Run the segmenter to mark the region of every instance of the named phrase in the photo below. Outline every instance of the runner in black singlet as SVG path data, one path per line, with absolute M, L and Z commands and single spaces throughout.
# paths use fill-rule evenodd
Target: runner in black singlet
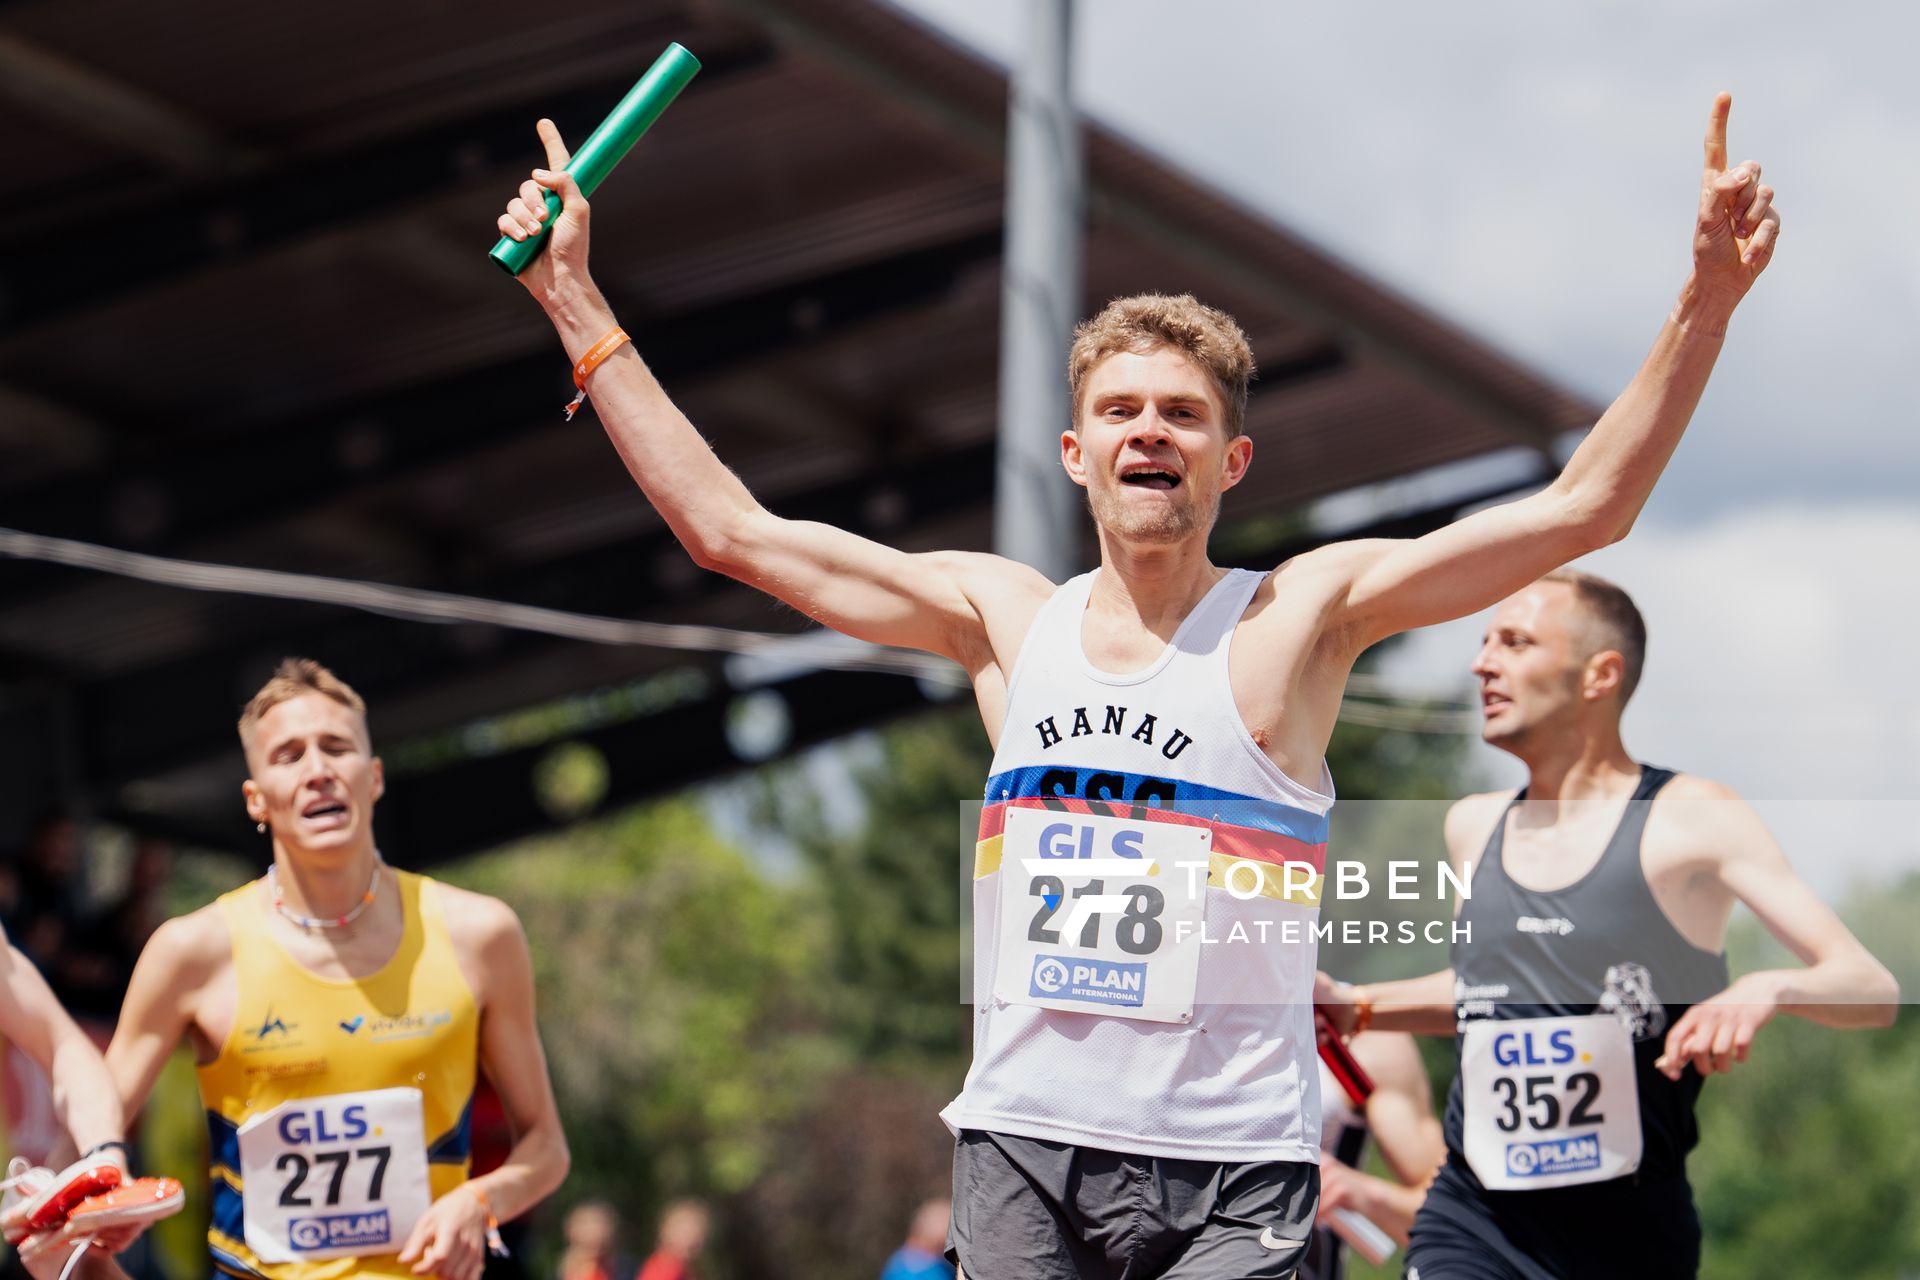
M 1693 1108 L 1705 1076 L 1745 1060 L 1756 1031 L 1782 1010 L 1839 1028 L 1888 1024 L 1899 999 L 1894 981 L 1799 878 L 1750 808 L 1726 786 L 1636 763 L 1620 740 L 1620 714 L 1644 663 L 1645 627 L 1630 599 L 1614 584 L 1564 569 L 1521 591 L 1497 609 L 1478 659 L 1487 740 L 1528 764 L 1531 780 L 1517 795 L 1477 795 L 1456 803 L 1445 824 L 1449 856 L 1472 890 L 1458 912 L 1471 937 L 1455 944 L 1452 968 L 1424 978 L 1346 989 L 1339 1020 L 1456 1036 L 1460 1066 L 1446 1112 L 1447 1162 L 1429 1189 L 1408 1243 L 1408 1280 L 1660 1280 L 1695 1276 L 1702 1242 L 1684 1162 L 1697 1137 Z M 1722 942 L 1734 902 L 1744 902 L 1808 967 L 1751 973 L 1729 983 Z
M 1454 947 L 1454 973 L 1460 992 L 1502 990 L 1503 996 L 1457 1001 L 1461 1029 L 1480 1018 L 1510 1021 L 1613 1014 L 1632 1025 L 1632 1086 L 1637 1097 L 1642 1150 L 1636 1170 L 1620 1179 L 1537 1190 L 1487 1191 L 1466 1160 L 1462 1079 L 1457 1075 L 1450 1091 L 1444 1124 L 1449 1158 L 1430 1190 L 1416 1229 L 1417 1254 L 1476 1261 L 1502 1240 L 1515 1243 L 1519 1257 L 1506 1260 L 1520 1276 L 1580 1273 L 1693 1276 L 1699 1261 L 1699 1229 L 1683 1164 L 1697 1137 L 1693 1108 L 1704 1079 L 1690 1068 L 1676 1082 L 1656 1068 L 1668 1030 L 1696 1003 L 1727 988 L 1727 960 L 1690 944 L 1663 915 L 1641 871 L 1641 841 L 1654 798 L 1675 774 L 1646 766 L 1618 826 L 1593 869 L 1563 890 L 1543 893 L 1524 888 L 1506 875 L 1501 860 L 1506 815 L 1487 842 L 1459 917 L 1472 925 L 1474 943 Z M 1512 1105 L 1495 1117 L 1521 1131 L 1546 1105 L 1526 1102 L 1527 1073 L 1522 1072 Z M 1559 1263 L 1553 1270 L 1529 1270 L 1526 1261 L 1535 1258 Z M 1618 1105 L 1603 1093 L 1586 1111 Z M 1583 1082 L 1574 1086 L 1574 1106 L 1584 1098 Z

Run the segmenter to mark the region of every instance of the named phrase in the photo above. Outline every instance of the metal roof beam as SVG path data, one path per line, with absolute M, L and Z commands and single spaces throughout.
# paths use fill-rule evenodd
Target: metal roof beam
M 341 669 L 376 706 L 383 694 L 416 689 L 555 644 L 546 637 L 483 628 L 428 626 L 318 606 L 262 600 L 239 622 L 189 657 L 76 683 L 76 694 L 88 720 L 86 775 L 109 787 L 225 749 L 231 732 L 224 712 L 245 699 L 240 689 L 287 653 L 306 653 Z M 611 616 L 629 616 L 640 606 L 655 621 L 712 620 L 717 603 L 732 599 L 738 624 L 762 630 L 804 625 L 799 615 L 773 610 L 757 595 L 728 595 L 733 585 L 717 574 L 676 572 L 681 556 L 670 532 L 659 530 L 498 574 L 440 584 L 443 588 L 481 597 Z M 879 534 L 869 521 L 929 521 L 992 503 L 993 455 L 990 441 L 902 466 L 882 465 L 777 504 L 783 515 L 798 519 L 829 519 L 860 534 Z
M 0 451 L 15 451 L 38 458 L 45 465 L 41 472 L 75 470 L 99 465 L 105 460 L 120 433 L 98 420 L 66 403 L 7 384 L 0 384 Z M 39 477 L 0 475 L 0 491 Z
M 7 523 L 35 533 L 120 546 L 127 542 L 114 522 L 110 491 L 134 484 L 159 495 L 170 519 L 164 535 L 140 549 L 154 551 L 268 518 L 282 519 L 376 476 L 426 470 L 491 443 L 539 431 L 581 431 L 586 424 L 535 426 L 534 415 L 558 417 L 555 398 L 565 384 L 565 364 L 556 362 L 555 349 L 284 420 L 246 434 L 242 448 L 225 438 L 171 451 L 142 465 L 123 462 L 68 477 L 8 501 Z M 941 298 L 968 268 L 998 256 L 1001 234 L 994 230 L 697 310 L 628 323 L 635 344 L 662 379 L 690 378 L 746 363 L 797 342 L 812 340 Z M 0 589 L 17 602 L 36 580 L 43 587 L 55 582 L 36 566 L 0 563 Z M 377 463 L 366 463 L 368 432 L 378 436 Z
M 150 288 L 218 263 L 229 263 L 366 216 L 368 190 L 383 192 L 383 218 L 429 203 L 512 159 L 516 168 L 529 152 L 531 120 L 543 115 L 561 119 L 597 119 L 632 86 L 630 69 L 616 79 L 604 79 L 558 92 L 542 91 L 536 100 L 493 105 L 464 118 L 436 122 L 408 134 L 329 154 L 311 155 L 290 148 L 284 156 L 264 157 L 189 200 L 174 192 L 136 207 L 44 228 L 35 235 L 34 253 L 13 256 L 0 269 L 0 292 L 8 334 L 24 333 L 52 319 Z M 765 63 L 766 49 L 725 51 L 708 59 L 691 93 L 709 92 L 731 75 Z M 0 59 L 0 84 L 9 80 Z

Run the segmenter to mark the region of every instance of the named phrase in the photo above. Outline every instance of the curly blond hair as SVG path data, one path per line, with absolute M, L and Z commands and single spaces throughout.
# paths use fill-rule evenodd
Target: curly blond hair
M 1223 402 L 1228 439 L 1244 434 L 1249 385 L 1256 373 L 1254 357 L 1245 334 L 1231 315 L 1200 303 L 1190 295 L 1141 294 L 1113 299 L 1098 314 L 1078 325 L 1068 362 L 1073 418 L 1078 423 L 1085 381 L 1092 369 L 1108 356 L 1122 352 L 1147 353 L 1166 346 L 1185 354 L 1209 374 Z

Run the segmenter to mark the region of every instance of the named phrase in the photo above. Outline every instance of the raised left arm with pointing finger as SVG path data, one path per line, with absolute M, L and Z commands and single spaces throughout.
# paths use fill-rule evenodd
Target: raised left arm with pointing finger
M 1778 1013 L 1789 1013 L 1837 1029 L 1891 1026 L 1900 1000 L 1897 982 L 1798 875 L 1753 809 L 1729 787 L 1689 777 L 1673 789 L 1665 819 L 1677 825 L 1683 839 L 1699 842 L 1719 883 L 1805 964 L 1806 968 L 1757 971 L 1734 980 L 1726 990 L 1692 1007 L 1669 1030 L 1659 1068 L 1676 1081 L 1690 1060 L 1702 1076 L 1746 1061 L 1756 1032 Z
M 1349 630 L 1357 650 L 1399 632 L 1459 617 L 1489 606 L 1553 569 L 1623 537 L 1633 524 L 1695 410 L 1721 348 L 1732 313 L 1770 261 L 1781 225 L 1770 188 L 1760 182 L 1760 164 L 1751 160 L 1728 168 L 1725 132 L 1732 98 L 1722 93 L 1714 102 L 1705 141 L 1705 158 L 1693 237 L 1693 267 L 1676 304 L 1640 370 L 1583 441 L 1552 485 L 1536 494 L 1473 514 L 1421 538 L 1344 544 L 1351 584 L 1335 622 Z

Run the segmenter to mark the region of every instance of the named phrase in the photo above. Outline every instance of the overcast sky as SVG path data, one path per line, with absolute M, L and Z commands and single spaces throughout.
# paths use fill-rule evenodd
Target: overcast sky
M 1629 745 L 1645 758 L 1729 781 L 1756 802 L 1823 894 L 1920 864 L 1920 804 L 1914 803 L 1920 703 L 1913 677 L 1920 554 L 1920 236 L 1920 104 L 1909 89 L 1920 6 L 1696 3 L 1303 5 L 1266 0 L 1083 0 L 1077 11 L 1075 93 L 1088 112 L 1351 263 L 1603 404 L 1627 383 L 1684 279 L 1706 113 L 1716 90 L 1732 91 L 1731 159 L 1760 159 L 1785 222 L 1776 260 L 1741 310 L 1695 425 L 1630 540 L 1591 560 L 1637 596 L 1652 630 L 1648 675 L 1627 721 Z M 1482 619 L 1416 635 L 1393 662 L 1409 689 L 1460 694 Z M 906 8 L 1001 61 L 1016 47 L 1017 0 L 898 0 Z M 1488 750 L 1482 768 L 1505 779 L 1505 760 Z

